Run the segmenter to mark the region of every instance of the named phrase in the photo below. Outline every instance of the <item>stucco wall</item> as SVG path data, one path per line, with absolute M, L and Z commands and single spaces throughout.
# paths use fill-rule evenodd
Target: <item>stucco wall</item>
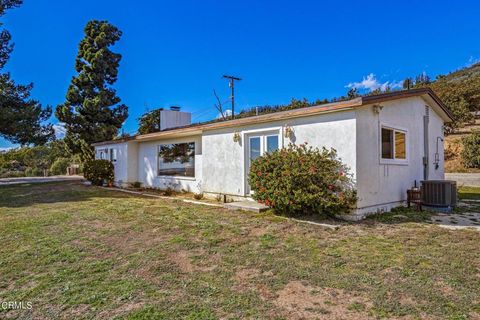
M 382 103 L 383 108 L 379 114 L 374 113 L 371 105 L 356 109 L 357 119 L 357 161 L 358 213 L 365 213 L 377 211 L 386 211 L 406 200 L 406 190 L 413 186 L 416 179 L 418 187 L 423 178 L 424 134 L 423 118 L 426 113 L 425 109 L 426 103 L 422 98 L 412 98 Z M 407 130 L 407 152 L 408 164 L 383 164 L 380 159 L 380 125 L 384 125 L 403 130 Z M 429 142 L 430 154 L 429 165 L 430 179 L 443 179 L 443 144 L 439 145 L 440 165 L 438 169 L 434 169 L 433 162 L 436 145 L 436 137 L 443 135 L 443 120 L 429 107 L 430 118 L 429 129 Z
M 202 141 L 201 136 L 194 136 L 192 137 L 152 141 L 138 143 L 138 181 L 147 187 L 152 187 L 164 189 L 169 187 L 178 190 L 186 190 L 190 192 L 199 192 L 199 187 L 202 175 Z M 158 169 L 158 147 L 160 144 L 181 143 L 184 142 L 195 142 L 195 177 L 157 176 Z
M 336 149 L 340 158 L 352 169 L 352 173 L 355 174 L 356 164 L 356 130 L 355 111 L 345 111 L 283 121 L 210 131 L 204 132 L 203 137 L 203 176 L 202 187 L 204 191 L 231 195 L 244 196 L 246 191 L 246 171 L 245 164 L 246 154 L 245 143 L 248 135 L 263 132 L 280 132 L 280 145 L 286 145 L 290 142 L 300 144 L 305 142 L 314 147 L 332 147 Z M 287 125 L 294 130 L 294 136 L 292 140 L 283 137 L 283 128 Z M 240 142 L 233 142 L 234 132 L 239 132 L 242 138 Z
M 429 173 L 428 180 L 441 180 L 445 179 L 444 166 L 444 142 L 436 137 L 444 139 L 444 131 L 443 129 L 444 123 L 440 116 L 434 111 L 430 108 L 429 133 Z M 435 154 L 437 151 L 437 139 L 438 141 L 438 153 L 439 163 L 438 169 L 435 168 Z
M 127 174 L 127 181 L 128 183 L 132 183 L 138 181 L 138 143 L 136 142 L 127 142 L 127 153 L 128 157 Z

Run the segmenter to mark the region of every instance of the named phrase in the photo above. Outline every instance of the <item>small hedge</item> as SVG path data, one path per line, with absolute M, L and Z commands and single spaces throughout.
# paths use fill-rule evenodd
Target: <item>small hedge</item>
M 253 194 L 254 199 L 275 209 L 278 213 L 291 215 L 314 214 L 323 214 L 332 215 L 349 212 L 356 203 L 356 194 L 353 181 L 347 167 L 337 158 L 337 152 L 333 149 L 314 149 L 305 145 L 298 146 L 290 144 L 287 148 L 268 153 L 256 159 L 252 163 L 249 175 L 249 181 Z
M 90 160 L 85 162 L 83 167 L 84 177 L 88 180 L 94 185 L 103 185 L 103 183 L 109 184 L 113 182 L 114 178 L 114 166 L 110 161 L 106 160 Z
M 461 155 L 464 163 L 466 167 L 471 168 L 480 168 L 480 131 L 475 131 L 468 135 L 462 138 L 463 148 Z
M 35 167 L 27 167 L 25 170 L 24 175 L 27 177 L 37 177 L 44 176 L 44 172 L 42 169 Z
M 53 163 L 50 168 L 50 173 L 53 175 L 63 175 L 67 174 L 67 169 L 71 161 L 67 158 L 57 158 Z

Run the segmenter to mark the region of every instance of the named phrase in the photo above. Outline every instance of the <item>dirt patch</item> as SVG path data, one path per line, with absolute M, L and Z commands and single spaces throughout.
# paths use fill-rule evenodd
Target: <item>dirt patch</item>
M 451 297 L 455 295 L 455 292 L 453 288 L 443 280 L 441 279 L 439 280 L 437 280 L 436 283 L 435 283 L 439 290 L 444 296 Z
M 267 233 L 268 228 L 264 226 L 262 227 L 255 227 L 250 229 L 249 236 L 254 237 L 260 237 Z
M 242 285 L 246 283 L 251 281 L 254 278 L 259 276 L 261 272 L 257 269 L 245 268 L 246 269 L 241 269 L 236 272 L 235 275 L 235 280 L 238 284 Z
M 145 304 L 144 302 L 127 302 L 120 305 L 116 308 L 111 310 L 107 310 L 100 312 L 97 316 L 98 319 L 110 319 L 123 315 L 125 315 L 135 310 L 142 308 Z
M 274 275 L 271 271 L 262 273 L 258 269 L 252 268 L 244 268 L 236 271 L 234 277 L 235 285 L 235 289 L 241 292 L 244 292 L 250 290 L 255 290 L 263 300 L 271 301 L 274 297 L 268 286 L 264 284 L 259 282 L 258 280 L 265 276 L 270 277 Z
M 372 304 L 361 296 L 352 294 L 339 289 L 331 288 L 319 288 L 306 285 L 299 281 L 291 281 L 283 289 L 278 292 L 278 297 L 274 302 L 278 307 L 284 310 L 285 316 L 290 319 L 370 319 L 366 311 Z
M 170 258 L 181 271 L 185 273 L 189 273 L 193 272 L 195 268 L 194 267 L 191 262 L 189 256 L 188 251 L 182 250 L 175 253 L 173 253 L 169 256 Z

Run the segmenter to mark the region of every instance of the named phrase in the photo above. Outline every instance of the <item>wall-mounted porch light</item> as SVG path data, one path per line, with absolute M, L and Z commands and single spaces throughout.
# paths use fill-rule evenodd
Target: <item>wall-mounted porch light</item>
M 234 131 L 233 140 L 236 143 L 241 141 L 241 135 L 237 130 L 235 133 Z

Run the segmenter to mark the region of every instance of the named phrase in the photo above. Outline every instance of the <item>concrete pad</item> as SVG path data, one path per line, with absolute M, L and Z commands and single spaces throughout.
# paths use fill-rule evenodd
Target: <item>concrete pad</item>
M 233 202 L 225 204 L 224 205 L 225 208 L 233 210 L 241 210 L 250 211 L 258 213 L 263 212 L 269 209 L 270 208 L 262 204 L 252 201 L 240 201 L 238 202 Z
M 472 229 L 480 231 L 480 213 L 474 212 L 468 212 L 464 213 L 457 213 L 453 214 L 439 213 L 431 217 L 431 220 L 433 224 L 450 229 Z

